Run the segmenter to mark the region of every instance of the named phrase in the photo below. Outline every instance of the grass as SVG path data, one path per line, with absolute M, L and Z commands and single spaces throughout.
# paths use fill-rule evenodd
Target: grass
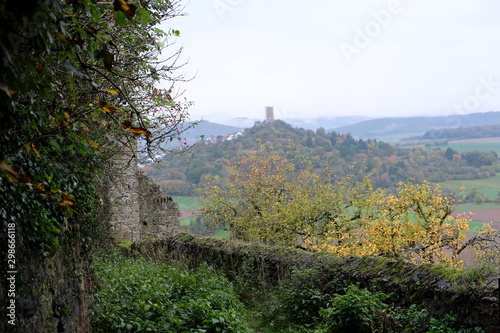
M 229 237 L 229 231 L 223 229 L 219 229 L 216 234 L 215 238 L 220 239 L 224 239 Z
M 444 188 L 448 188 L 455 193 L 460 193 L 460 188 L 464 188 L 464 194 L 470 191 L 474 190 L 487 196 L 489 200 L 494 200 L 499 196 L 500 188 L 500 175 L 486 179 L 470 180 L 445 181 L 439 184 Z M 471 203 L 457 205 L 456 210 L 458 212 L 471 212 L 483 210 L 498 209 L 500 208 L 500 204 L 492 203 L 475 204 Z M 469 229 L 468 233 L 476 234 L 480 231 L 484 224 L 484 223 L 476 221 L 471 221 L 469 225 Z
M 479 233 L 482 228 L 483 228 L 484 224 L 484 223 L 476 221 L 470 221 L 469 226 L 469 231 L 466 233 L 471 234 L 475 234 Z
M 493 151 L 500 154 L 500 144 L 498 143 L 491 142 L 487 143 L 483 143 L 449 143 L 447 146 L 441 147 L 444 151 L 448 147 L 455 150 L 459 152 L 466 152 L 477 151 L 488 152 Z
M 176 203 L 177 202 L 179 206 L 179 210 L 198 210 L 199 208 L 198 203 L 199 205 L 200 200 L 198 197 L 176 196 L 172 197 Z M 183 226 L 189 227 L 197 221 L 197 216 L 193 216 L 180 219 L 180 225 Z M 214 238 L 227 238 L 229 232 L 222 230 L 218 230 Z
M 172 196 L 173 200 L 179 205 L 179 210 L 198 210 L 199 200 L 200 199 L 196 197 L 180 196 Z
M 470 212 L 482 210 L 500 209 L 500 204 L 494 203 L 488 203 L 478 204 L 468 203 L 466 204 L 461 204 L 457 205 L 456 212 Z
M 180 219 L 180 225 L 183 226 L 189 226 L 196 221 L 197 216 L 191 216 L 193 217 L 188 217 Z
M 484 179 L 470 180 L 462 180 L 446 181 L 439 184 L 444 188 L 449 188 L 452 192 L 456 193 L 460 193 L 460 188 L 465 188 L 465 193 L 469 191 L 475 190 L 480 193 L 486 194 L 489 200 L 494 200 L 498 197 L 500 190 L 500 175 L 495 175 L 497 176 Z M 477 208 L 474 210 L 478 210 Z

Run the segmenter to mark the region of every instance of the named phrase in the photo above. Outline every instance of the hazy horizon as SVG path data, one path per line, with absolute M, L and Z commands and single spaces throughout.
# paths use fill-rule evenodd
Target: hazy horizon
M 439 118 L 477 114 L 494 113 L 499 113 L 500 111 L 486 111 L 484 112 L 475 112 L 467 114 L 459 115 L 428 116 L 424 115 L 408 116 L 383 116 L 379 117 L 355 116 L 323 116 L 307 118 L 274 118 L 277 120 L 281 120 L 295 127 L 315 130 L 322 127 L 327 130 L 335 130 L 335 129 L 350 125 L 354 125 L 365 121 L 385 119 L 425 118 L 431 118 L 435 117 Z M 263 111 L 261 117 L 252 118 L 246 117 L 227 118 L 218 120 L 216 119 L 191 119 L 191 121 L 206 121 L 210 123 L 235 127 L 240 129 L 253 127 L 256 122 L 261 122 L 265 120 L 265 114 Z M 460 123 L 460 127 L 467 127 Z M 464 122 L 468 120 L 460 120 Z
M 182 60 L 189 63 L 179 70 L 188 78 L 197 77 L 179 86 L 187 100 L 195 102 L 190 111 L 193 119 L 201 118 L 217 122 L 236 117 L 262 118 L 266 106 L 274 106 L 276 117 L 281 119 L 294 118 L 354 116 L 382 117 L 405 116 L 441 116 L 500 110 L 500 2 L 489 0 L 468 1 L 464 0 L 452 1 L 366 0 L 361 4 L 342 1 L 316 1 L 312 2 L 275 0 L 271 1 L 255 0 L 213 0 L 209 1 L 181 1 L 188 15 L 167 21 L 166 27 L 180 30 L 180 37 L 172 48 L 183 47 Z

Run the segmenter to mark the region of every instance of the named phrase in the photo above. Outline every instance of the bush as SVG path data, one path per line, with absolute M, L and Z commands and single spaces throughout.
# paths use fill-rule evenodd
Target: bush
M 445 314 L 443 318 L 439 318 L 432 317 L 428 311 L 413 304 L 409 309 L 402 311 L 395 316 L 398 322 L 404 326 L 404 332 L 411 333 L 418 333 L 422 332 L 429 333 L 485 333 L 480 327 L 471 328 L 466 328 L 460 327 L 457 323 L 457 317 L 452 313 Z
M 94 332 L 217 332 L 238 333 L 251 332 L 246 322 L 245 310 L 226 278 L 215 275 L 206 265 L 196 270 L 187 270 L 176 267 L 170 267 L 143 259 L 131 259 L 113 255 L 110 260 L 98 259 L 91 265 L 97 280 L 92 309 Z
M 382 293 L 373 294 L 367 290 L 362 290 L 354 285 L 350 285 L 346 290 L 345 295 L 335 295 L 329 307 L 320 311 L 320 313 L 326 323 L 322 325 L 323 332 L 327 333 L 331 332 L 346 333 L 368 333 L 373 331 L 372 326 L 374 320 L 374 316 L 380 313 L 387 305 L 383 302 L 388 296 Z
M 451 313 L 445 315 L 443 319 L 430 318 L 428 326 L 428 331 L 425 333 L 474 333 L 472 332 L 479 333 L 485 332 L 480 328 L 477 327 L 473 329 L 466 329 L 458 327 L 457 322 L 457 318 Z
M 312 327 L 318 323 L 320 319 L 319 313 L 322 308 L 327 307 L 329 301 L 336 290 L 341 290 L 345 287 L 342 281 L 332 279 L 319 269 L 307 269 L 303 270 L 294 270 L 289 281 L 283 288 L 279 296 L 279 305 L 272 315 L 275 316 L 273 324 L 278 326 L 287 325 L 291 323 L 308 327 Z

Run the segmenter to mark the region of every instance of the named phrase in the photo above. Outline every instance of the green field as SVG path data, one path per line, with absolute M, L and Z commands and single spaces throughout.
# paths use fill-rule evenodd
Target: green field
M 498 154 L 500 154 L 500 143 L 488 142 L 490 143 L 450 143 L 446 146 L 440 148 L 444 150 L 448 148 L 448 147 L 455 150 L 459 152 L 467 152 L 476 151 L 489 152 L 493 151 L 497 153 Z
M 197 197 L 179 196 L 172 196 L 173 200 L 179 205 L 179 210 L 183 211 L 188 210 L 198 210 L 198 206 L 199 200 Z M 192 223 L 196 221 L 196 216 L 182 218 L 180 218 L 180 225 L 189 227 Z
M 475 190 L 479 193 L 487 195 L 488 200 L 493 201 L 500 196 L 500 175 L 486 179 L 447 181 L 439 184 L 444 188 L 448 188 L 455 193 L 460 193 L 462 187 L 464 195 L 465 194 L 470 191 Z M 488 152 L 493 151 L 500 155 L 500 143 L 451 143 L 441 149 L 451 148 L 459 152 L 464 152 L 479 151 Z M 477 204 L 468 203 L 458 205 L 456 211 L 459 212 L 470 212 L 482 210 L 496 209 L 500 209 L 500 204 L 491 203 Z M 469 233 L 478 233 L 484 224 L 484 223 L 471 220 Z
M 486 203 L 480 204 L 469 203 L 465 204 L 460 204 L 456 207 L 455 211 L 460 212 L 469 212 L 483 210 L 500 209 L 500 204 L 496 203 Z
M 199 209 L 198 205 L 200 201 L 200 199 L 196 197 L 178 196 L 173 196 L 174 201 L 178 203 L 179 207 L 179 210 L 197 210 Z M 180 226 L 190 227 L 192 223 L 195 223 L 197 219 L 197 216 L 193 216 L 180 219 Z M 228 232 L 220 228 L 216 233 L 214 237 L 217 238 L 228 238 Z
M 470 180 L 447 181 L 439 184 L 444 188 L 449 188 L 454 193 L 460 193 L 462 187 L 464 195 L 465 194 L 470 191 L 475 190 L 479 193 L 485 194 L 488 198 L 488 200 L 494 200 L 500 195 L 500 175 L 486 179 Z M 469 203 L 465 204 L 458 204 L 456 210 L 458 212 L 471 212 L 483 210 L 496 209 L 500 209 L 500 204 L 494 203 L 488 203 L 478 204 Z M 471 221 L 469 225 L 470 228 L 469 233 L 478 233 L 484 225 L 484 223 L 476 221 Z
M 462 142 L 458 142 L 456 143 L 450 143 L 442 145 L 438 144 L 433 148 L 438 148 L 442 150 L 449 148 L 462 153 L 467 152 L 477 151 L 486 152 L 495 152 L 500 155 L 500 142 L 468 142 L 470 143 Z M 408 142 L 407 143 L 396 140 L 384 140 L 384 142 L 394 143 L 398 143 L 404 148 L 410 149 L 416 145 L 421 145 L 423 146 L 425 142 L 431 144 L 436 142 L 431 140 L 426 141 L 424 140 L 419 144 Z
M 193 216 L 191 217 L 181 218 L 180 221 L 180 225 L 183 226 L 189 226 L 196 221 L 197 216 Z
M 179 205 L 179 210 L 198 210 L 198 205 L 200 200 L 196 197 L 178 196 L 172 196 L 173 200 Z
M 500 175 L 484 179 L 472 180 L 466 180 L 446 181 L 439 184 L 444 188 L 448 188 L 454 193 L 461 193 L 460 188 L 464 187 L 464 194 L 470 191 L 475 190 L 479 193 L 485 194 L 488 198 L 488 200 L 495 200 L 499 196 L 500 188 Z M 482 208 L 476 208 L 473 210 L 478 210 Z M 500 208 L 498 206 L 492 208 Z
M 475 234 L 479 233 L 485 224 L 481 222 L 475 221 L 470 221 L 469 226 L 469 231 L 466 233 Z

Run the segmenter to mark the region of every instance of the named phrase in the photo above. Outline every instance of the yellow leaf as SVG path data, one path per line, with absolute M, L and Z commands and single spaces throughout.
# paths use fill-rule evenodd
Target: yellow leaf
M 7 179 L 10 183 L 16 183 L 18 182 L 16 177 L 9 173 L 6 173 L 4 174 Z
M 107 113 L 114 113 L 114 109 L 115 110 L 113 107 L 105 106 L 101 108 Z
M 149 131 L 143 128 L 137 127 L 129 127 L 125 129 L 136 134 L 142 134 L 148 136 L 152 135 L 153 134 Z
M 31 144 L 31 147 L 33 151 L 34 151 L 37 156 L 37 157 L 41 158 L 41 154 L 40 153 L 34 144 Z
M 36 156 L 41 157 L 43 157 L 42 156 L 36 147 L 33 143 L 26 143 L 25 142 L 24 147 L 28 153 L 31 153 L 31 151 L 34 151 L 36 155 Z
M 119 111 L 128 116 L 131 116 L 129 115 L 131 114 L 126 111 L 120 108 L 118 108 Z
M 118 95 L 119 95 L 119 92 L 115 90 L 107 89 L 106 90 L 107 92 L 111 94 Z
M 129 3 L 125 0 L 115 0 L 114 3 L 114 10 L 117 11 L 121 11 L 130 19 L 131 19 L 135 16 L 137 8 L 138 7 L 133 4 Z
M 59 127 L 60 125 L 57 119 L 53 117 L 51 117 L 51 121 L 55 126 Z
M 46 193 L 50 192 L 46 189 L 45 189 L 44 185 L 42 183 L 38 183 L 33 186 L 41 192 Z
M 87 141 L 92 148 L 97 149 L 99 148 L 100 144 L 92 140 L 88 139 L 87 140 Z
M 70 194 L 66 192 L 62 192 L 62 195 L 63 203 L 69 205 L 74 205 L 74 204 L 76 201 L 76 199 L 70 195 Z
M 5 170 L 4 174 L 9 182 L 17 183 L 18 182 L 25 183 L 29 183 L 31 180 L 27 173 L 25 172 L 20 173 L 16 172 L 12 166 L 5 163 L 1 163 L 0 165 L 0 169 Z
M 153 134 L 146 129 L 141 127 L 133 127 L 131 121 L 127 120 L 122 123 L 122 124 L 125 129 L 136 134 L 142 134 L 148 136 Z
M 99 105 L 105 113 L 109 113 L 111 114 L 115 112 L 116 108 L 112 105 L 109 103 L 105 101 L 99 101 Z

